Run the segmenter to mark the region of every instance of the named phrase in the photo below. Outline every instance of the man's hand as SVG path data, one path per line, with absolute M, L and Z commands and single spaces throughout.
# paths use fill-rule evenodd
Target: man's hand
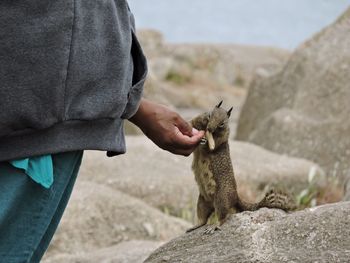
M 151 139 L 158 146 L 163 149 L 176 154 L 187 156 L 192 153 L 204 135 L 204 131 L 198 131 L 195 129 L 178 114 L 166 107 L 152 102 L 145 99 L 142 99 L 138 110 L 134 116 L 128 119 L 133 123 L 139 127 L 147 137 Z

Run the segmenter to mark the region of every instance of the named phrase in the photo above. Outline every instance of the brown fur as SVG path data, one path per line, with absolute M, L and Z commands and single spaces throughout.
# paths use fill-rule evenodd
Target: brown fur
M 197 206 L 198 225 L 188 230 L 188 232 L 207 224 L 208 219 L 213 212 L 216 213 L 220 226 L 226 221 L 229 214 L 233 211 L 257 210 L 262 207 L 277 208 L 285 210 L 291 210 L 294 206 L 292 199 L 287 195 L 283 193 L 275 191 L 269 191 L 260 202 L 251 204 L 240 199 L 237 192 L 237 187 L 231 160 L 228 140 L 229 138 L 229 128 L 228 121 L 231 110 L 227 112 L 220 107 L 221 103 L 215 107 L 213 111 L 204 113 L 198 116 L 191 121 L 193 127 L 199 130 L 204 130 L 211 133 L 215 144 L 215 149 L 209 149 L 208 143 L 205 142 L 198 146 L 194 153 L 192 167 L 199 190 L 199 194 Z

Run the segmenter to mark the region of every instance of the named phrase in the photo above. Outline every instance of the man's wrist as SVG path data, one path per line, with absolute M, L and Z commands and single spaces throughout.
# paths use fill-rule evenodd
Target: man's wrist
M 147 101 L 143 98 L 141 98 L 141 100 L 139 104 L 139 106 L 136 112 L 133 116 L 128 119 L 131 122 L 137 126 L 139 126 L 140 122 L 141 118 L 142 119 L 141 115 L 142 116 L 144 111 L 145 103 L 147 103 Z

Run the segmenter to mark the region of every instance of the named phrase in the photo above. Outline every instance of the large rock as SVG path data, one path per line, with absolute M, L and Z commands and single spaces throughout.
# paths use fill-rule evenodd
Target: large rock
M 196 198 L 197 189 L 191 171 L 190 158 L 174 155 L 160 149 L 144 136 L 127 136 L 127 154 L 113 158 L 107 158 L 105 153 L 96 151 L 86 151 L 84 157 L 83 164 L 81 168 L 80 177 L 83 180 L 93 181 L 107 186 L 137 198 L 141 199 L 148 204 L 175 215 L 180 216 L 187 211 L 191 211 L 193 206 L 193 202 Z
M 128 240 L 153 240 L 164 241 L 175 237 L 182 233 L 189 227 L 189 223 L 180 219 L 168 216 L 153 208 L 141 201 L 112 189 L 95 183 L 85 182 L 78 182 L 69 204 L 47 253 L 50 256 L 61 253 L 85 253 L 97 249 L 109 247 Z
M 223 226 L 221 231 L 217 231 L 212 235 L 203 235 L 204 227 L 175 239 L 155 251 L 145 262 L 189 262 L 193 263 L 220 262 L 232 262 L 243 263 L 254 262 L 259 263 L 302 262 L 306 263 L 310 262 L 349 262 L 350 254 L 350 202 L 340 203 L 313 208 L 298 212 L 287 214 L 279 210 L 263 208 L 256 212 L 246 212 L 233 215 Z
M 276 187 L 290 191 L 293 195 L 297 195 L 301 191 L 311 186 L 318 188 L 324 187 L 326 183 L 326 179 L 324 171 L 316 164 L 310 161 L 303 159 L 290 157 L 274 153 L 254 144 L 236 141 L 232 141 L 230 145 L 231 156 L 238 184 L 238 190 L 242 196 L 247 196 L 252 202 L 256 196 L 262 193 L 262 190 L 271 187 Z
M 147 203 L 164 211 L 191 220 L 191 212 L 197 201 L 197 188 L 191 168 L 192 159 L 173 155 L 160 149 L 144 136 L 127 136 L 127 154 L 114 158 L 108 158 L 101 152 L 89 151 L 85 154 L 80 176 L 81 180 L 87 180 L 96 182 L 141 199 Z M 324 184 L 324 173 L 317 165 L 309 161 L 285 156 L 273 153 L 250 143 L 230 141 L 231 155 L 240 193 L 247 198 L 253 200 L 262 193 L 265 187 L 273 184 L 285 187 L 292 190 L 296 193 L 309 186 L 309 176 L 310 172 L 315 175 L 312 183 L 320 186 Z
M 282 71 L 270 77 L 258 76 L 251 86 L 239 121 L 236 139 L 249 141 L 255 143 L 275 152 L 299 157 L 311 160 L 319 164 L 326 170 L 327 175 L 339 178 L 341 182 L 350 168 L 350 120 L 349 116 L 350 110 L 350 37 L 350 8 L 336 22 L 319 33 L 299 47 L 294 53 Z
M 81 262 L 88 263 L 138 263 L 142 262 L 158 247 L 163 243 L 155 241 L 135 241 L 126 241 L 114 246 L 84 253 L 79 252 L 75 252 L 74 255 L 62 253 L 51 257 L 46 257 L 40 262 L 45 263 L 83 263 Z

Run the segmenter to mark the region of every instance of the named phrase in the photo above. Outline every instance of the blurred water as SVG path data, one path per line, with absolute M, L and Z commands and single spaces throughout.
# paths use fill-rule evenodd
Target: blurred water
M 138 28 L 152 28 L 157 29 L 164 33 L 167 40 L 171 42 L 199 42 L 232 43 L 275 46 L 290 49 L 294 48 L 313 34 L 336 19 L 350 4 L 350 0 L 129 0 L 130 7 L 135 15 Z

